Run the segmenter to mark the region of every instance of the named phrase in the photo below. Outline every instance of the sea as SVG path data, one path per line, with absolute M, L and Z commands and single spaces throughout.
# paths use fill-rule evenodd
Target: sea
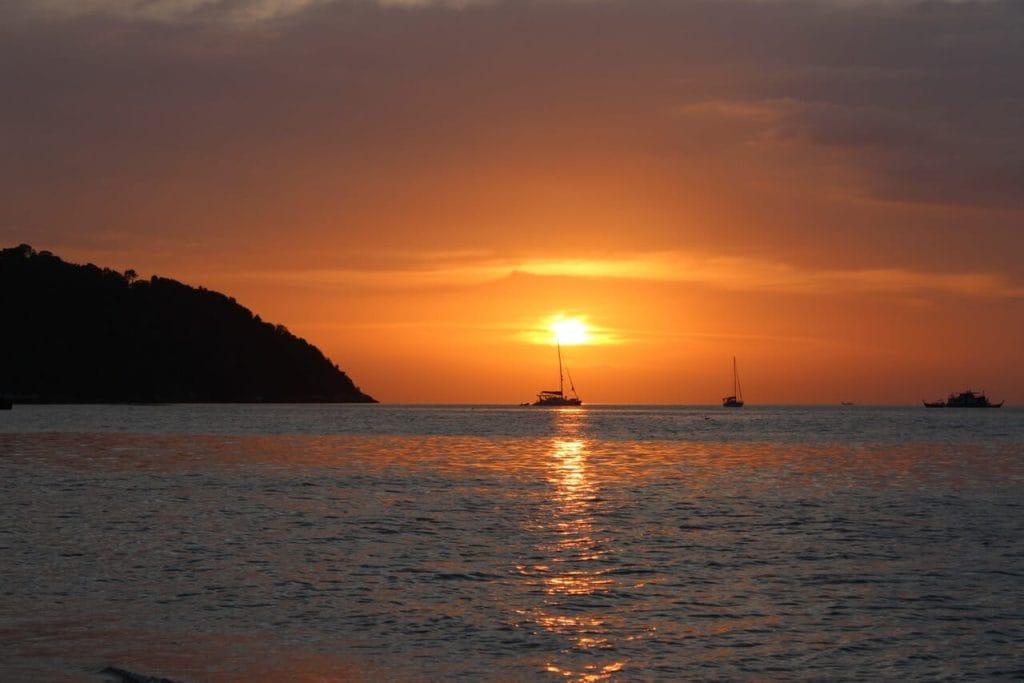
M 262 405 L 20 405 L 0 413 L 0 680 L 5 681 L 547 681 L 1024 681 L 1024 410 L 851 406 L 586 406 Z

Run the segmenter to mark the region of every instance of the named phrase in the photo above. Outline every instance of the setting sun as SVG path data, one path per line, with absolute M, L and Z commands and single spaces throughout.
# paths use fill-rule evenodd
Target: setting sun
M 591 323 L 588 315 L 559 312 L 540 319 L 519 333 L 519 338 L 531 344 L 541 345 L 584 346 L 603 346 L 621 344 L 625 342 L 625 338 L 621 330 Z
M 579 318 L 564 318 L 558 317 L 549 324 L 549 329 L 552 333 L 554 341 L 562 345 L 579 345 L 586 344 L 591 341 L 591 337 L 589 333 L 589 328 L 583 320 Z

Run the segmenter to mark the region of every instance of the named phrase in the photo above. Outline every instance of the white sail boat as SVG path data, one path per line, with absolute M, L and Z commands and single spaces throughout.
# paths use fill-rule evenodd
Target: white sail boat
M 722 399 L 722 403 L 723 407 L 743 407 L 744 403 L 742 396 L 742 392 L 738 377 L 735 355 L 733 358 L 733 379 L 734 381 L 733 394 Z
M 583 403 L 577 394 L 570 374 L 569 379 L 572 396 L 566 396 L 564 392 L 564 387 L 563 366 L 560 349 L 560 342 L 557 343 L 557 350 L 559 369 L 559 390 L 543 390 L 538 393 L 536 401 L 530 404 L 534 406 L 579 406 Z

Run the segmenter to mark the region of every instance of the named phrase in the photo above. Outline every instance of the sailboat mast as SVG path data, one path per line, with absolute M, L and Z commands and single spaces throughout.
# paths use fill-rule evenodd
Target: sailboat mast
M 558 358 L 559 370 L 559 394 L 564 396 L 564 390 L 563 383 L 564 385 L 562 362 L 560 350 L 560 341 L 556 339 L 556 345 Z
M 733 360 L 733 367 L 734 383 L 733 396 L 737 396 L 737 384 L 738 386 L 737 377 L 736 358 L 734 355 Z

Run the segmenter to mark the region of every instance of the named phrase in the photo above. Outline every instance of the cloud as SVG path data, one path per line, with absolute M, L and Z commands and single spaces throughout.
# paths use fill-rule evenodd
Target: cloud
M 235 23 L 261 22 L 297 14 L 316 6 L 333 1 L 327 0 L 141 0 L 13 0 L 12 7 L 24 18 L 38 18 L 50 20 L 73 20 L 82 18 L 103 16 L 134 21 L 169 22 L 196 21 L 211 21 Z
M 1024 5 L 1014 0 L 979 2 L 808 2 L 800 0 L 649 0 L 391 3 L 362 0 L 15 0 L 0 7 L 0 79 L 8 85 L 0 119 L 0 237 L 26 230 L 156 233 L 184 241 L 244 228 L 248 245 L 286 230 L 297 241 L 323 241 L 325 233 L 343 232 L 376 246 L 417 242 L 463 250 L 515 234 L 539 244 L 601 239 L 617 227 L 648 249 L 671 248 L 680 242 L 714 241 L 716 231 L 743 233 L 776 248 L 815 243 L 829 249 L 836 234 L 906 234 L 903 217 L 858 225 L 836 206 L 808 218 L 789 196 L 798 182 L 809 203 L 831 195 L 838 175 L 842 193 L 888 202 L 989 211 L 984 217 L 948 218 L 938 241 L 965 229 L 1004 233 L 1024 206 L 1024 81 L 1017 73 L 1024 60 Z M 786 215 L 714 216 L 768 198 Z M 994 258 L 1004 258 L 1015 243 L 1002 236 L 991 241 Z M 879 262 L 877 248 L 864 237 L 865 262 Z
M 928 272 L 899 268 L 844 269 L 817 269 L 794 266 L 780 261 L 732 258 L 696 253 L 650 253 L 612 259 L 503 259 L 485 255 L 421 252 L 400 267 L 375 266 L 309 270 L 305 269 L 249 272 L 238 276 L 297 286 L 337 287 L 342 285 L 379 289 L 419 289 L 437 287 L 471 287 L 514 277 L 561 279 L 633 280 L 674 284 L 684 283 L 727 291 L 826 296 L 853 293 L 959 296 L 999 299 L 1024 299 L 1024 288 L 996 273 L 974 272 Z
M 72 20 L 84 17 L 105 16 L 134 21 L 167 22 L 218 22 L 246 26 L 295 16 L 325 5 L 342 5 L 375 4 L 385 8 L 421 8 L 438 7 L 456 9 L 488 3 L 492 0 L 11 0 L 11 7 L 8 11 L 24 18 L 41 18 L 51 20 Z

